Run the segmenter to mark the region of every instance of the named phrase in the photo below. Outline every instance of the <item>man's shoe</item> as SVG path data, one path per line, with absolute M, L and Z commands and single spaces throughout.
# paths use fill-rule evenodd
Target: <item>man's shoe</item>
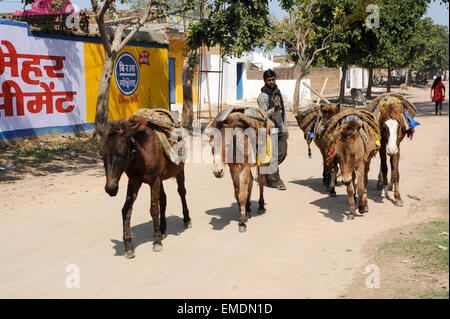
M 282 183 L 284 182 L 280 180 L 274 187 L 279 190 L 286 190 L 286 187 L 284 183 Z

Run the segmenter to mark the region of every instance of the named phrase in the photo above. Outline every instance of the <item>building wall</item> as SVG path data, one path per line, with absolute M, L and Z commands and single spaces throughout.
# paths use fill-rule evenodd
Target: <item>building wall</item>
M 0 19 L 0 46 L 2 54 L 0 59 L 0 139 L 6 139 L 43 134 L 71 132 L 92 129 L 94 120 L 98 89 L 103 65 L 104 53 L 100 39 L 43 33 L 31 33 L 26 23 Z M 133 112 L 142 107 L 155 108 L 169 108 L 168 59 L 168 45 L 138 44 L 131 43 L 119 53 L 110 87 L 108 120 L 115 120 L 130 116 Z

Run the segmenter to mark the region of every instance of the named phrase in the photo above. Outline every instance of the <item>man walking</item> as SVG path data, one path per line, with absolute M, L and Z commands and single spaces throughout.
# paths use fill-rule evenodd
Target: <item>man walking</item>
M 261 90 L 261 92 L 257 99 L 259 107 L 265 111 L 270 119 L 274 122 L 275 127 L 279 129 L 278 138 L 278 166 L 282 163 L 286 157 L 287 153 L 287 140 L 289 136 L 287 128 L 287 122 L 284 105 L 281 93 L 276 84 L 276 73 L 271 69 L 267 69 L 263 75 L 265 86 Z M 277 171 L 274 173 L 267 176 L 266 182 L 266 186 L 276 188 L 280 190 L 286 190 L 286 187 L 279 174 L 279 168 L 277 165 Z

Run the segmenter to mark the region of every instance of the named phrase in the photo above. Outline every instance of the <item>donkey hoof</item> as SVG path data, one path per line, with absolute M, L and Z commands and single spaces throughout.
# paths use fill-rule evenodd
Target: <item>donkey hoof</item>
M 163 250 L 163 247 L 161 242 L 155 242 L 153 245 L 153 251 L 155 252 L 159 252 Z
M 354 215 L 353 214 L 349 214 L 347 218 L 349 220 L 354 220 Z
M 133 259 L 135 257 L 134 250 L 127 250 L 129 251 L 125 251 L 124 255 L 126 259 Z
M 251 215 L 251 211 L 247 211 L 246 214 L 246 216 L 249 220 L 252 216 Z
M 265 213 L 266 211 L 266 209 L 265 208 L 261 208 L 258 210 L 258 214 L 260 214 L 260 215 Z
M 243 233 L 246 232 L 246 226 L 244 225 L 239 225 L 239 232 Z
M 190 221 L 186 222 L 185 221 L 184 225 L 186 229 L 191 228 L 192 228 L 192 222 Z
M 388 190 L 391 191 L 393 190 L 393 184 L 389 184 L 388 186 Z
M 395 206 L 399 207 L 403 207 L 403 202 L 399 200 L 396 200 L 394 204 Z
M 367 204 L 364 209 L 365 212 L 367 213 L 369 210 L 369 208 Z
M 335 191 L 331 191 L 330 194 L 331 197 L 336 197 L 337 196 Z

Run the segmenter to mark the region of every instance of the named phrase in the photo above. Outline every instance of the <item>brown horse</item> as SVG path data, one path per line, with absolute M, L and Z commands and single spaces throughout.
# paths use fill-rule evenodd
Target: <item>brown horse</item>
M 238 204 L 240 216 L 239 227 L 240 232 L 246 232 L 246 223 L 251 216 L 251 202 L 250 202 L 253 183 L 253 178 L 251 168 L 258 165 L 249 159 L 249 139 L 247 135 L 234 134 L 232 144 L 226 146 L 226 129 L 234 129 L 239 128 L 237 121 L 229 120 L 221 122 L 214 120 L 209 126 L 210 129 L 216 129 L 220 130 L 220 145 L 216 144 L 215 136 L 210 136 L 210 143 L 214 160 L 213 173 L 216 178 L 223 178 L 225 167 L 228 164 L 233 182 L 235 198 Z M 261 174 L 259 166 L 257 170 L 259 188 L 260 192 L 258 213 L 261 214 L 265 213 L 263 192 L 266 179 L 266 174 Z M 227 160 L 228 154 L 232 154 L 232 160 Z M 240 148 L 236 147 L 239 144 L 244 146 Z M 241 155 L 242 160 L 236 160 Z
M 336 196 L 335 186 L 336 182 L 337 171 L 338 169 L 336 165 L 327 165 L 326 161 L 328 156 L 328 151 L 331 145 L 325 145 L 315 136 L 314 141 L 316 145 L 320 150 L 323 158 L 323 182 L 328 188 L 329 193 L 332 197 Z M 326 122 L 335 115 L 339 113 L 341 109 L 340 104 L 329 104 L 327 105 L 321 105 L 320 109 L 321 115 L 320 122 L 315 125 L 318 127 Z
M 182 204 L 184 225 L 187 229 L 192 226 L 186 201 L 184 166 L 183 162 L 177 165 L 171 162 L 165 155 L 159 138 L 151 128 L 145 125 L 147 119 L 141 118 L 141 123 L 137 117 L 136 122 L 126 119 L 110 122 L 109 129 L 101 125 L 97 125 L 97 131 L 102 138 L 100 150 L 105 169 L 106 179 L 105 191 L 111 196 L 116 196 L 118 192 L 118 184 L 124 170 L 128 178 L 128 184 L 126 200 L 122 209 L 124 250 L 126 258 L 134 258 L 134 249 L 130 227 L 130 221 L 132 213 L 132 207 L 142 183 L 148 184 L 151 189 L 151 202 L 150 213 L 153 221 L 154 233 L 153 251 L 161 251 L 163 247 L 161 241 L 166 231 L 166 197 L 162 181 L 172 177 L 176 178 L 178 189 Z
M 383 198 L 388 196 L 388 185 L 387 173 L 388 169 L 387 162 L 387 155 L 390 155 L 391 173 L 391 182 L 389 186 L 389 190 L 391 190 L 393 185 L 395 205 L 400 207 L 404 205 L 400 195 L 399 186 L 399 177 L 400 144 L 406 135 L 412 139 L 414 133 L 414 129 L 409 129 L 403 114 L 403 104 L 399 100 L 399 103 L 391 103 L 380 106 L 380 113 L 378 121 L 381 135 L 381 146 L 379 150 L 380 158 L 381 162 L 379 175 L 378 179 L 377 188 L 382 191 L 380 196 Z
M 360 213 L 368 212 L 367 197 L 366 193 L 368 178 L 368 173 L 370 165 L 370 159 L 366 163 L 364 159 L 365 151 L 364 142 L 360 134 L 361 123 L 355 119 L 351 119 L 340 131 L 337 137 L 334 152 L 336 159 L 340 167 L 343 183 L 347 186 L 347 190 L 349 205 L 349 212 L 348 219 L 354 219 L 355 213 L 355 179 L 357 182 L 358 208 Z

